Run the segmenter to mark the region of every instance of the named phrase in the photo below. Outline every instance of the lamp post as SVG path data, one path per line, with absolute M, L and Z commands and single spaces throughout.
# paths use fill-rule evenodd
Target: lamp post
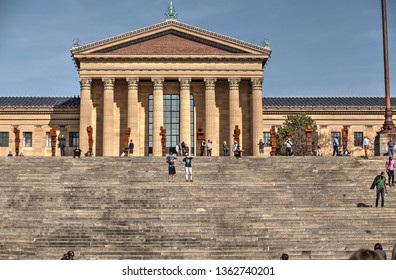
M 385 116 L 385 120 L 382 128 L 380 133 L 395 133 L 394 128 L 394 124 L 392 118 L 392 111 L 390 97 L 390 92 L 389 73 L 388 50 L 388 38 L 387 25 L 386 4 L 386 0 L 382 0 L 382 18 L 383 40 L 383 44 L 384 64 L 384 68 L 385 90 L 385 97 L 386 103 Z

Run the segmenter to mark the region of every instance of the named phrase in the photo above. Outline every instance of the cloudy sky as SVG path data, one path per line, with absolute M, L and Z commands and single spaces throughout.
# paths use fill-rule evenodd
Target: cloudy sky
M 265 69 L 265 79 L 263 87 L 263 96 L 384 96 L 384 79 L 382 39 L 381 0 L 198 0 L 174 0 L 174 6 L 179 14 L 178 19 L 185 23 L 256 44 L 261 44 L 264 38 L 269 38 L 272 51 L 272 56 Z M 0 96 L 70 96 L 79 95 L 78 73 L 70 56 L 70 49 L 74 38 L 80 39 L 82 45 L 161 22 L 170 0 L 33 0 L 0 0 Z M 387 0 L 391 95 L 396 97 L 396 0 Z

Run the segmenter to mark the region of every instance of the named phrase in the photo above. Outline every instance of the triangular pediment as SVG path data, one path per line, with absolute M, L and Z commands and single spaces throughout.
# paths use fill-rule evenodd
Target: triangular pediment
M 140 55 L 169 55 L 208 54 L 219 54 L 242 53 L 246 53 L 248 52 L 228 46 L 207 40 L 174 30 L 168 30 L 156 34 L 130 41 L 117 45 L 101 49 L 95 52 L 96 53 Z
M 239 54 L 270 55 L 271 51 L 266 48 L 242 41 L 226 36 L 215 33 L 176 21 L 168 21 L 162 23 L 126 33 L 103 40 L 82 46 L 76 47 L 71 50 L 73 56 L 78 55 L 105 54 L 114 55 L 218 55 Z

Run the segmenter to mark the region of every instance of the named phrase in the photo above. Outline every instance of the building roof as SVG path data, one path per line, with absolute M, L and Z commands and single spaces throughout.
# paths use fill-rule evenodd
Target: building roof
M 263 97 L 263 107 L 385 107 L 385 97 Z M 80 107 L 80 97 L 0 97 L 0 107 L 46 107 L 61 108 L 63 107 L 70 108 Z M 392 107 L 396 107 L 396 97 L 391 97 L 391 103 Z
M 64 107 L 69 108 L 80 107 L 80 97 L 0 97 L 0 107 L 43 107 L 62 108 Z
M 263 107 L 384 107 L 386 106 L 384 97 L 263 97 Z M 396 108 L 396 97 L 391 98 L 391 106 Z

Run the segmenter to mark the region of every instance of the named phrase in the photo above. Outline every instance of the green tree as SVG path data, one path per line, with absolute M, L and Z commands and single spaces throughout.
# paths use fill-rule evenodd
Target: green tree
M 313 130 L 312 137 L 313 141 L 312 145 L 313 155 L 318 139 L 317 126 L 313 119 L 309 116 L 304 114 L 298 114 L 294 115 L 288 115 L 286 121 L 278 128 L 277 133 L 277 144 L 276 155 L 286 155 L 285 143 L 287 139 L 290 139 L 293 144 L 292 149 L 293 154 L 297 156 L 302 156 L 307 154 L 306 135 L 305 130 L 310 124 Z

